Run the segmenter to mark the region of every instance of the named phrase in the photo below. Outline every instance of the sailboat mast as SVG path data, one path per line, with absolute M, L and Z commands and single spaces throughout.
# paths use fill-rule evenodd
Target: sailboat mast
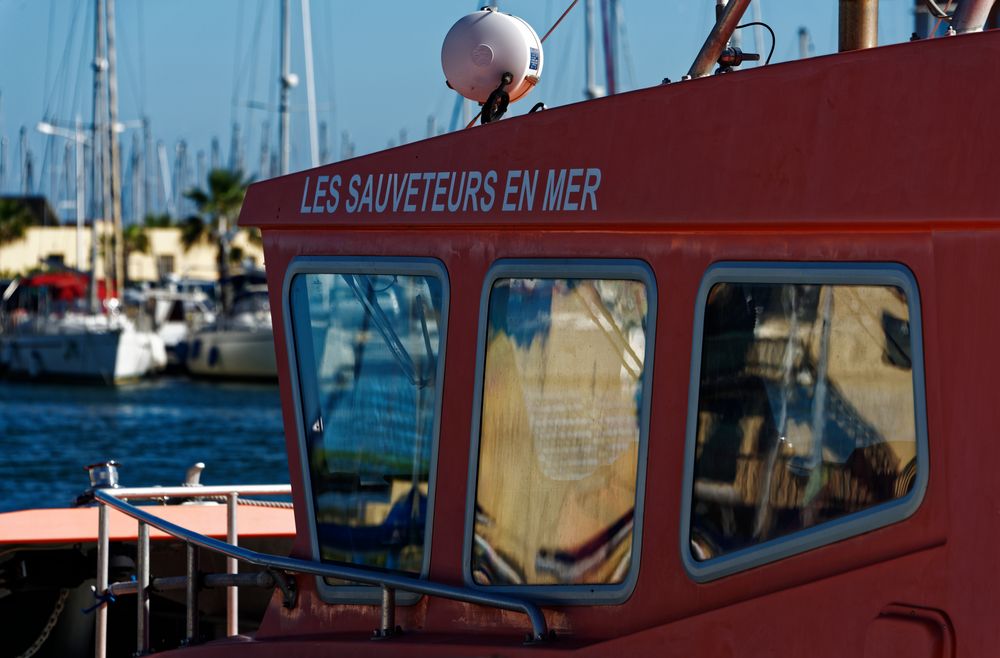
M 308 113 L 310 146 L 311 167 L 316 167 L 320 164 L 315 85 L 313 58 L 311 21 L 310 0 L 301 0 L 301 6 L 304 54 L 306 86 Z
M 613 96 L 616 92 L 616 49 L 615 38 L 617 33 L 614 0 L 602 0 L 601 6 L 602 12 L 603 39 L 605 63 L 605 67 L 607 94 Z
M 90 279 L 88 292 L 90 312 L 96 314 L 99 310 L 97 279 L 98 245 L 99 240 L 98 227 L 98 218 L 104 215 L 104 195 L 99 191 L 103 189 L 103 150 L 101 146 L 103 139 L 103 104 L 104 74 L 107 64 L 104 54 L 104 28 L 105 24 L 104 5 L 103 0 L 94 0 L 95 8 L 95 33 L 93 69 L 94 73 L 92 133 L 91 137 L 92 173 L 92 193 L 93 205 L 91 234 Z M 98 650 L 99 655 L 103 655 L 103 651 Z
M 290 157 L 290 127 L 289 94 L 296 81 L 293 77 L 290 70 L 290 0 L 281 0 L 280 21 L 281 59 L 280 63 L 281 71 L 280 83 L 279 132 L 280 166 L 279 174 L 283 175 L 289 173 Z
M 598 87 L 596 81 L 596 43 L 595 39 L 596 25 L 596 15 L 595 0 L 586 0 L 585 5 L 585 64 L 586 86 L 585 93 L 588 100 L 603 96 L 603 90 Z
M 114 249 L 114 269 L 115 297 L 122 299 L 125 271 L 122 218 L 121 169 L 121 160 L 116 127 L 118 123 L 118 111 L 117 64 L 115 41 L 115 0 L 105 0 L 106 4 L 108 64 L 108 86 L 109 96 L 108 127 L 110 158 L 110 171 L 111 216 L 114 233 L 113 245 Z

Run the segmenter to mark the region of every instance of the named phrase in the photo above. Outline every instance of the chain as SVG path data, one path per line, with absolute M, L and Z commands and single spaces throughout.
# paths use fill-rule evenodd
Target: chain
M 238 504 L 248 506 L 265 507 L 291 509 L 293 508 L 293 503 L 285 501 L 278 501 L 238 498 Z
M 63 588 L 47 623 L 39 636 L 31 646 L 17 658 L 30 658 L 39 650 L 49 637 L 57 622 L 68 598 L 70 590 Z

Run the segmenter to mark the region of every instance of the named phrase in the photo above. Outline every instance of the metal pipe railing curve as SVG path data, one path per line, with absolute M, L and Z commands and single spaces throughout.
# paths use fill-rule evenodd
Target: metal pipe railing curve
M 94 492 L 95 500 L 101 504 L 114 509 L 187 543 L 265 568 L 339 579 L 363 584 L 389 588 L 524 613 L 532 626 L 532 641 L 542 641 L 548 638 L 547 624 L 541 609 L 534 603 L 510 596 L 479 591 L 390 573 L 376 572 L 363 569 L 296 558 L 264 554 L 218 540 L 184 528 L 120 499 L 124 497 L 136 498 L 140 490 L 144 495 L 147 490 L 111 489 L 99 489 Z M 210 495 L 209 489 L 227 489 L 224 487 L 187 487 L 187 495 Z M 162 488 L 157 496 L 153 495 L 141 497 L 171 496 L 171 488 Z M 240 487 L 241 492 L 253 487 Z M 226 493 L 211 491 L 218 494 Z

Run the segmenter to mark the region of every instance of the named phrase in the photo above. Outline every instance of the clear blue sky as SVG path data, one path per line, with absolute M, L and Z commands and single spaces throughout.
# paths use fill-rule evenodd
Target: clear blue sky
M 164 142 L 172 163 L 177 141 L 186 141 L 193 169 L 200 150 L 208 161 L 212 137 L 220 139 L 223 163 L 228 159 L 232 122 L 238 121 L 245 135 L 246 171 L 257 172 L 263 122 L 270 121 L 270 144 L 277 144 L 277 112 L 247 108 L 248 101 L 274 106 L 277 100 L 278 0 L 116 0 L 118 17 L 120 116 L 123 121 L 149 116 L 154 140 Z M 426 136 L 429 115 L 443 128 L 450 123 L 455 95 L 446 88 L 440 66 L 440 45 L 453 21 L 486 3 L 469 0 L 395 1 L 349 0 L 311 0 L 319 118 L 328 124 L 329 160 L 340 159 L 342 132 L 348 132 L 359 156 L 399 142 L 403 130 L 409 142 Z M 50 175 L 52 156 L 46 157 L 47 139 L 33 129 L 42 118 L 70 120 L 78 113 L 91 120 L 92 0 L 0 0 L 0 135 L 9 138 L 7 190 L 18 185 L 18 130 L 26 125 L 35 162 L 35 186 Z M 664 76 L 677 79 L 687 70 L 714 18 L 714 0 L 623 0 L 630 66 L 623 62 L 619 77 L 625 90 L 657 85 Z M 512 106 L 512 115 L 524 112 L 541 99 L 551 107 L 581 100 L 584 83 L 583 50 L 583 5 L 581 1 L 546 44 L 542 81 L 526 102 Z M 817 56 L 836 49 L 837 0 L 754 0 L 778 36 L 774 62 L 798 57 L 798 27 L 808 27 Z M 913 0 L 881 0 L 880 43 L 906 41 L 913 29 Z M 500 9 L 521 16 L 543 34 L 571 0 L 504 0 Z M 293 170 L 307 168 L 309 155 L 304 83 L 293 91 Z M 299 1 L 292 1 L 293 69 L 304 80 Z M 131 152 L 131 131 L 123 137 L 125 167 Z M 746 29 L 745 50 L 753 50 L 753 36 Z M 64 142 L 55 139 L 60 160 Z

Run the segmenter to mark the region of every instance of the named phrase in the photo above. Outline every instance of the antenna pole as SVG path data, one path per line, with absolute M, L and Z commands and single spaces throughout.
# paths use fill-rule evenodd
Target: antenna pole
M 878 43 L 878 0 L 840 0 L 839 7 L 839 52 L 877 47 Z

